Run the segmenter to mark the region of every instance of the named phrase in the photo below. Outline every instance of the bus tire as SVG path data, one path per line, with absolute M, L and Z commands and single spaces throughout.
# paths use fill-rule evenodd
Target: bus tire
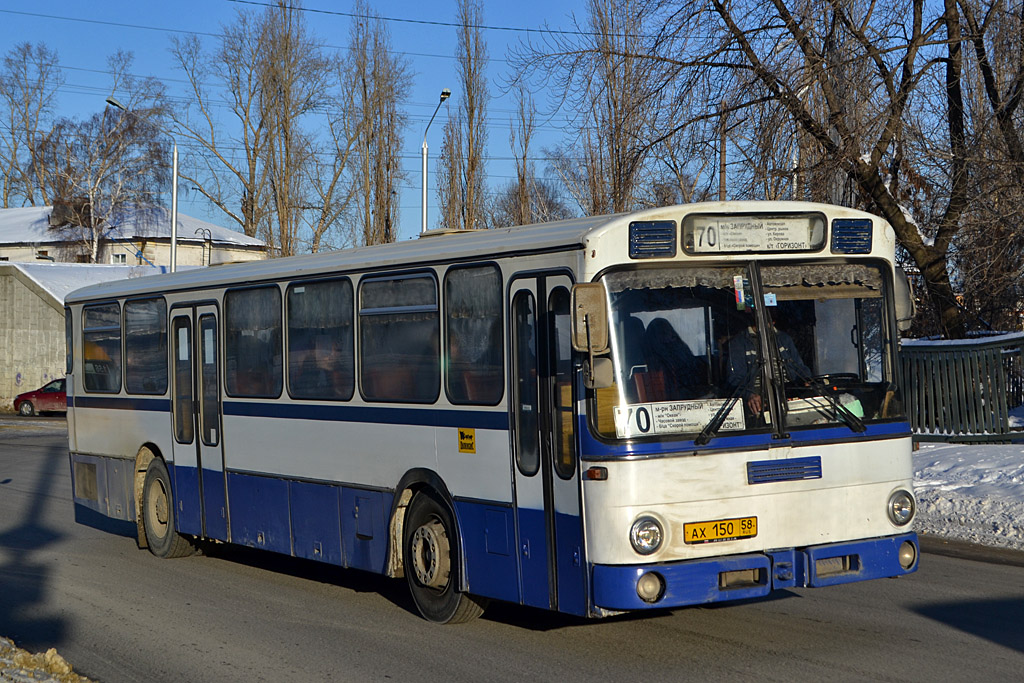
M 193 554 L 194 550 L 190 542 L 176 531 L 174 520 L 174 507 L 169 475 L 165 464 L 160 458 L 154 458 L 147 467 L 143 489 L 143 522 L 149 549 L 156 557 L 167 558 L 183 557 Z
M 408 508 L 404 524 L 403 555 L 405 574 L 414 602 L 424 618 L 435 623 L 464 623 L 481 615 L 487 602 L 457 589 L 460 566 L 459 554 L 451 541 L 454 531 L 453 518 L 447 507 L 430 491 L 422 491 L 415 495 Z

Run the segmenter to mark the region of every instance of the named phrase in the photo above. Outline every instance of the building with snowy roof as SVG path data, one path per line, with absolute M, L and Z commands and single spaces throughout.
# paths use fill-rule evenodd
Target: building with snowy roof
M 165 272 L 167 267 L 58 263 L 34 261 L 30 263 L 0 262 L 0 409 L 10 408 L 16 395 L 39 387 L 53 379 L 63 377 L 66 359 L 64 298 L 68 293 L 86 285 Z
M 82 226 L 81 215 L 88 216 L 88 211 L 70 209 L 65 205 L 0 209 L 0 261 L 17 262 L 49 261 L 71 263 L 92 263 L 92 228 Z M 125 206 L 118 209 L 110 220 L 97 226 L 96 263 L 159 266 L 169 265 L 171 236 L 169 211 L 162 207 Z M 266 244 L 261 240 L 178 212 L 177 218 L 177 262 L 179 266 L 212 264 L 263 259 L 266 255 Z

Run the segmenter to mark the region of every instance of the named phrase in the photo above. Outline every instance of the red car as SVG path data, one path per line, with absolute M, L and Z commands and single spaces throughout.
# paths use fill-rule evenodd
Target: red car
M 35 391 L 23 393 L 15 397 L 14 407 L 17 412 L 24 416 L 30 416 L 45 412 L 67 412 L 67 403 L 65 385 L 65 378 L 52 381 Z

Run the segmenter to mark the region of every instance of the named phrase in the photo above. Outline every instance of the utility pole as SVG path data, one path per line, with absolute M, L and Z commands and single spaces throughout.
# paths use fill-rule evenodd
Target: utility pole
M 719 200 L 725 202 L 727 197 L 726 188 L 726 167 L 727 159 L 726 146 L 727 140 L 726 136 L 727 130 L 727 120 L 726 101 L 723 99 L 721 103 L 720 114 L 720 138 L 719 142 L 720 146 L 719 163 Z

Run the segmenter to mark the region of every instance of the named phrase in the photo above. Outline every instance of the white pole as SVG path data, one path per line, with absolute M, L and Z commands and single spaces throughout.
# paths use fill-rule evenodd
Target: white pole
M 177 199 L 178 177 L 178 151 L 175 139 L 173 143 L 172 162 L 172 188 L 171 211 L 171 226 L 170 269 L 172 273 L 176 271 L 177 226 Z
M 421 233 L 426 233 L 428 224 L 427 217 L 427 186 L 428 164 L 428 156 L 427 133 L 440 107 L 449 97 L 451 93 L 449 89 L 445 88 L 441 92 L 439 101 L 432 115 L 424 132 L 423 142 L 421 150 L 422 154 L 422 194 L 421 201 L 422 205 L 421 210 Z
M 428 175 L 428 146 L 426 140 L 426 130 L 425 132 L 421 150 L 422 172 L 421 222 L 421 232 L 426 233 L 428 222 L 427 207 L 427 203 L 428 195 L 427 191 Z

